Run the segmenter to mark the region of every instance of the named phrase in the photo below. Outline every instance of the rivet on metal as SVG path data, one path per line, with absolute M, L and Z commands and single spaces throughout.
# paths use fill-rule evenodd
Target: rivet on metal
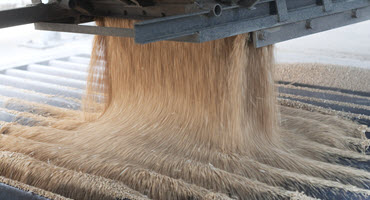
M 352 12 L 351 17 L 354 18 L 358 18 L 358 10 L 357 9 L 353 9 Z
M 258 40 L 265 40 L 266 38 L 266 33 L 263 31 L 259 31 L 258 34 Z
M 312 22 L 312 20 L 307 20 L 305 25 L 306 29 L 313 29 Z

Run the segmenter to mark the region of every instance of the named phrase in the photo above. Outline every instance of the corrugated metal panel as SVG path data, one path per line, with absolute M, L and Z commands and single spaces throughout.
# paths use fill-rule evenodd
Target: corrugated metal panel
M 32 63 L 28 65 L 11 68 L 1 71 L 0 76 L 0 107 L 19 112 L 26 112 L 30 110 L 23 105 L 17 105 L 16 103 L 6 104 L 4 102 L 1 98 L 15 98 L 32 102 L 50 105 L 52 106 L 76 110 L 80 109 L 80 105 L 79 100 L 81 100 L 86 84 L 86 80 L 89 61 L 90 60 L 89 55 L 77 55 L 55 59 L 38 63 Z M 25 122 L 22 124 L 32 125 L 33 123 L 24 119 L 20 120 L 20 118 L 13 114 L 5 111 L 0 111 L 0 121 L 9 122 L 17 121 L 18 123 L 22 121 Z

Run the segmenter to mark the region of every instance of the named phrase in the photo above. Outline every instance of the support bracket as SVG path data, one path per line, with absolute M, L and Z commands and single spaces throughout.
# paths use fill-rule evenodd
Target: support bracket
M 278 17 L 279 22 L 287 21 L 289 18 L 288 10 L 287 7 L 286 0 L 274 0 L 276 1 L 276 5 Z
M 333 7 L 333 5 L 332 0 L 321 0 L 323 1 L 323 5 L 324 9 L 325 12 L 332 11 Z

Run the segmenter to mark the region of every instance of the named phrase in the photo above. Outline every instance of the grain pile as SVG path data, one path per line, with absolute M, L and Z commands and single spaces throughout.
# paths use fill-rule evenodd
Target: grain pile
M 332 65 L 316 64 L 278 64 L 276 72 L 276 80 L 282 80 L 294 83 L 299 83 L 313 85 L 317 85 L 325 87 L 339 88 L 343 89 L 352 90 L 370 93 L 370 70 L 353 67 L 336 66 Z
M 274 85 L 273 46 L 256 49 L 249 44 L 247 34 L 200 44 L 162 42 L 137 46 L 132 39 L 114 37 L 96 36 L 84 108 L 86 122 L 82 123 L 79 116 L 61 115 L 56 109 L 47 126 L 26 127 L 16 124 L 3 125 L 0 141 L 1 156 L 0 163 L 0 175 L 74 199 L 246 199 L 308 199 L 312 197 L 324 199 L 367 199 L 370 193 L 370 168 L 356 169 L 354 163 L 369 164 L 369 156 L 359 153 L 365 150 L 364 127 L 338 117 L 277 106 Z M 133 23 L 127 20 L 106 19 L 98 21 L 98 25 L 113 27 L 131 27 Z M 340 160 L 344 158 L 348 160 L 345 167 Z

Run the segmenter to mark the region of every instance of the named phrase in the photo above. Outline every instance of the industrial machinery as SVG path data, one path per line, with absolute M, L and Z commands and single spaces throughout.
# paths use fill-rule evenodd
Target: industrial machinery
M 295 38 L 335 28 L 359 22 L 370 19 L 370 0 L 50 0 L 46 3 L 40 0 L 32 0 L 33 4 L 23 8 L 0 11 L 0 28 L 30 23 L 35 23 L 35 29 L 42 30 L 59 31 L 129 37 L 134 37 L 136 42 L 142 44 L 165 40 L 173 40 L 185 42 L 205 42 L 244 33 L 251 33 L 253 42 L 256 47 L 260 47 Z M 133 29 L 89 26 L 83 25 L 83 23 L 92 21 L 97 17 L 113 17 L 133 19 L 139 20 Z

